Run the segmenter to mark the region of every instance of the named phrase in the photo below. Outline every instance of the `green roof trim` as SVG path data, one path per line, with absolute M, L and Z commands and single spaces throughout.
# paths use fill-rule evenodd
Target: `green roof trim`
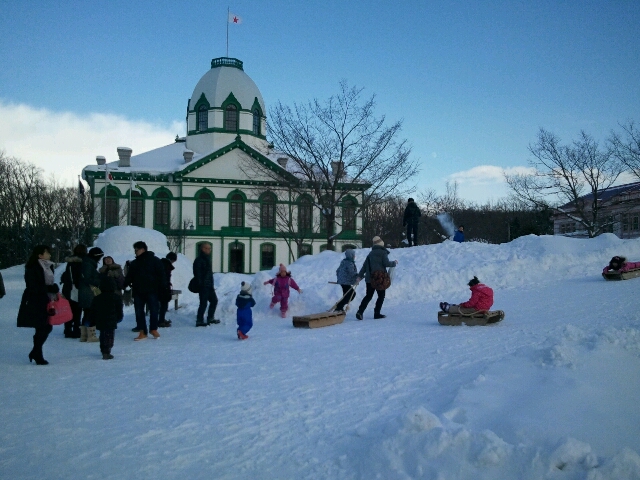
M 243 62 L 239 59 L 228 57 L 219 57 L 211 60 L 211 69 L 225 66 L 228 67 L 239 68 L 237 69 L 243 70 Z

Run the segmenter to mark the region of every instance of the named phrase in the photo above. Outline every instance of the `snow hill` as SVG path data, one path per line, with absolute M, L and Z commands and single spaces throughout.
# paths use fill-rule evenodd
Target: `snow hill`
M 607 233 L 592 240 L 528 236 L 503 245 L 451 242 L 391 251 L 390 258 L 400 261 L 383 310 L 389 317 L 374 321 L 371 304 L 363 322 L 356 321 L 353 307 L 343 324 L 315 330 L 293 329 L 290 315 L 326 311 L 339 297 L 339 287 L 330 284 L 343 254 L 330 252 L 304 257 L 289 267 L 304 294 L 292 293 L 289 319 L 268 308 L 271 288 L 261 284 L 277 270 L 250 275 L 215 274 L 221 325 L 195 329 L 196 296 L 185 290 L 192 271 L 187 257 L 179 256 L 173 284 L 184 291 L 179 311 L 168 311 L 174 326 L 160 330 L 161 339 L 133 343 L 133 311 L 129 308 L 117 332 L 112 361 L 102 361 L 98 346 L 62 338 L 62 327 L 56 327 L 43 349 L 50 366 L 42 367 L 27 363 L 33 331 L 14 327 L 23 286 L 21 266 L 2 271 L 8 295 L 1 300 L 0 335 L 0 478 L 321 479 L 640 479 L 640 383 L 640 346 L 639 279 L 606 283 L 599 273 L 614 254 L 640 261 L 640 240 L 621 240 Z M 506 312 L 505 321 L 490 327 L 442 327 L 436 321 L 437 303 L 465 301 L 470 295 L 465 283 L 474 275 L 495 289 L 495 307 Z M 163 235 L 129 226 L 106 231 L 95 243 L 120 263 L 133 256 L 132 243 L 143 238 L 160 257 L 168 252 Z M 257 303 L 249 341 L 235 339 L 235 300 L 241 280 L 252 282 Z M 357 250 L 356 262 L 360 267 L 369 249 Z M 359 286 L 356 308 L 365 291 Z

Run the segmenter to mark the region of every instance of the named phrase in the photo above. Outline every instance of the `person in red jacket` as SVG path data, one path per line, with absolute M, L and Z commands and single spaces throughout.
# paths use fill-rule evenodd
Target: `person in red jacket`
M 462 314 L 471 314 L 475 312 L 489 310 L 493 304 L 493 290 L 485 284 L 481 283 L 475 275 L 472 280 L 470 280 L 468 284 L 472 293 L 471 298 L 466 302 L 459 304 L 455 304 L 451 305 L 446 302 L 441 302 L 440 307 L 444 312 Z

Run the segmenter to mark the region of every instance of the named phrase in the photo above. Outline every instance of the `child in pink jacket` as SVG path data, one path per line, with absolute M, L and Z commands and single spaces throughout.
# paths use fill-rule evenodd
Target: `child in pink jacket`
M 469 300 L 458 305 L 451 305 L 445 302 L 440 302 L 440 307 L 444 312 L 451 313 L 471 314 L 477 311 L 487 311 L 493 306 L 493 290 L 486 285 L 481 283 L 475 275 L 472 280 L 470 280 L 468 284 L 472 293 L 471 297 Z
M 291 276 L 291 273 L 287 271 L 286 267 L 282 264 L 280 264 L 278 273 L 275 278 L 264 282 L 264 285 L 268 284 L 272 284 L 274 288 L 274 294 L 271 301 L 270 308 L 273 308 L 279 301 L 280 303 L 281 317 L 285 319 L 288 308 L 288 302 L 290 294 L 290 287 L 297 290 L 301 295 L 302 291 Z

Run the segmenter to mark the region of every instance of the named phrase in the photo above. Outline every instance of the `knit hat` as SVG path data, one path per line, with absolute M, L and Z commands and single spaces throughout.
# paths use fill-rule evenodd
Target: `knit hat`
M 251 295 L 252 292 L 252 288 L 250 283 L 248 282 L 244 282 L 244 280 L 241 284 L 241 293 L 245 293 Z
M 94 247 L 89 250 L 88 255 L 90 257 L 96 260 L 99 260 L 104 254 L 104 252 L 98 247 Z
M 384 246 L 384 242 L 383 241 L 379 236 L 374 236 L 372 240 L 373 245 Z
M 409 198 L 408 201 L 408 203 L 413 202 L 414 202 L 414 199 L 413 198 Z
M 472 287 L 480 283 L 479 279 L 475 276 L 474 275 L 473 279 L 472 279 L 468 282 L 468 286 Z
M 278 273 L 284 272 L 287 273 L 287 269 L 285 265 L 281 263 L 279 266 L 279 271 Z

